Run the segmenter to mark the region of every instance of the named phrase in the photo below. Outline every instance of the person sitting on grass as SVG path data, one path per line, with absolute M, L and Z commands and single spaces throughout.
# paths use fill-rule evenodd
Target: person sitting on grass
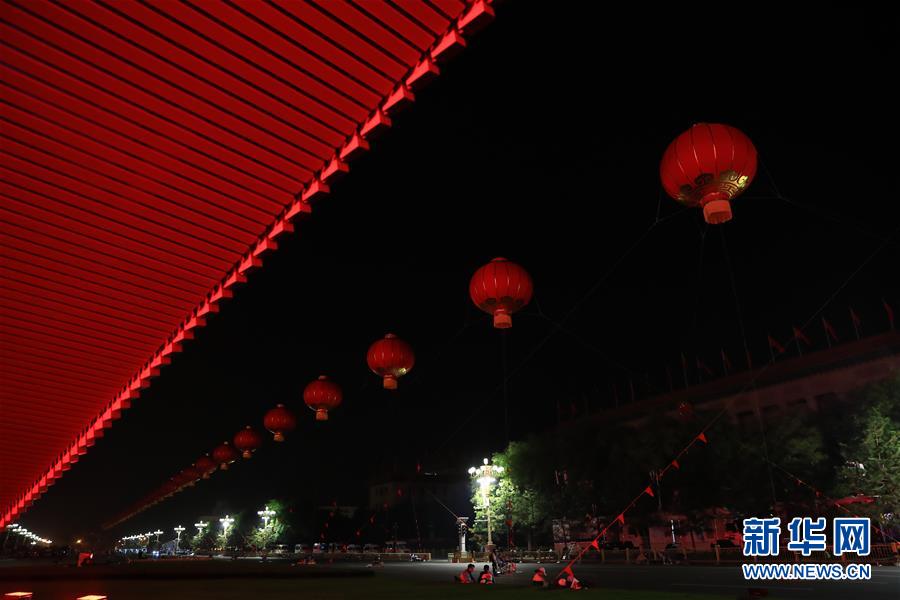
M 545 567 L 538 567 L 535 571 L 531 581 L 533 586 L 540 587 L 546 587 L 547 583 L 547 573 Z
M 479 584 L 494 584 L 494 577 L 491 571 L 491 565 L 485 564 L 479 580 Z
M 475 568 L 475 564 L 469 564 L 465 570 L 455 577 L 455 580 L 459 583 L 468 584 L 472 584 L 476 583 L 476 577 L 474 574 Z
M 566 574 L 560 574 L 557 581 L 558 588 L 563 589 L 569 589 L 575 591 L 583 589 L 582 583 L 570 571 Z

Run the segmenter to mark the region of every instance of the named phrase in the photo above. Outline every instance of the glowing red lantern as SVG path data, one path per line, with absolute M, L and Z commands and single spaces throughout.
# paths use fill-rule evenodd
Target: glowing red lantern
M 208 479 L 211 472 L 215 471 L 218 467 L 217 463 L 210 458 L 209 455 L 203 455 L 194 464 L 194 466 L 201 474 L 204 479 Z
M 265 428 L 274 434 L 274 441 L 279 442 L 284 441 L 284 433 L 289 432 L 294 430 L 296 426 L 296 418 L 292 412 L 285 408 L 283 404 L 278 404 L 276 407 L 268 411 L 264 417 L 264 424 Z
M 323 421 L 328 420 L 328 411 L 334 409 L 342 403 L 342 391 L 339 385 L 327 378 L 327 376 L 323 375 L 316 380 L 309 383 L 304 390 L 303 395 L 305 404 L 315 411 L 317 421 Z
M 512 315 L 530 302 L 533 292 L 533 282 L 527 271 L 519 265 L 504 258 L 495 258 L 489 263 L 479 268 L 471 279 L 469 289 L 471 299 L 478 308 L 493 315 L 494 327 L 503 329 L 512 327 Z
M 731 200 L 740 195 L 749 186 L 755 175 L 757 167 L 757 152 L 751 140 L 741 131 L 729 125 L 698 123 L 677 137 L 666 149 L 660 165 L 660 174 L 663 186 L 669 195 L 686 206 L 701 206 L 706 222 L 712 224 L 724 223 L 732 218 Z
M 233 442 L 236 449 L 242 452 L 243 458 L 247 459 L 251 458 L 253 452 L 261 446 L 262 442 L 262 436 L 254 429 L 248 425 L 234 436 Z
M 212 458 L 220 465 L 222 470 L 228 470 L 228 464 L 233 463 L 238 457 L 237 453 L 227 441 L 212 450 Z
M 413 368 L 415 361 L 414 353 L 410 345 L 389 332 L 384 338 L 378 340 L 371 345 L 367 354 L 367 362 L 370 369 L 375 373 L 383 378 L 383 387 L 390 390 L 397 389 L 397 378 L 406 374 Z

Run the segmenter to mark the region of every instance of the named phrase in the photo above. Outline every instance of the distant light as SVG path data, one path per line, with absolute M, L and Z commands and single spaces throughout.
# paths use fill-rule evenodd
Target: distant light
M 81 540 L 80 538 L 76 540 L 76 544 L 81 544 L 82 542 L 82 538 Z
M 31 599 L 33 596 L 32 592 L 10 592 L 5 594 L 4 593 L 4 598 L 14 598 Z
M 486 465 L 488 465 L 489 461 L 488 458 L 484 458 L 483 460 L 483 464 Z

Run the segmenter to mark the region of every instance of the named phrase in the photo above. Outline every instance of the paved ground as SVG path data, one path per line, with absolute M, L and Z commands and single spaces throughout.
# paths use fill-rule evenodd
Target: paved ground
M 765 588 L 769 593 L 769 598 L 800 599 L 847 600 L 855 597 L 876 600 L 900 599 L 900 567 L 874 567 L 871 581 L 774 582 L 770 584 L 754 583 L 750 585 L 744 580 L 739 566 L 703 566 L 657 565 L 644 567 L 621 565 L 607 566 L 584 564 L 575 568 L 576 576 L 599 589 L 603 588 L 715 594 L 735 598 L 750 587 Z M 384 574 L 419 580 L 441 578 L 460 571 L 462 566 L 443 563 L 385 565 Z M 522 565 L 524 573 L 497 579 L 499 585 L 522 585 L 537 565 Z M 561 565 L 545 565 L 549 573 L 556 573 Z
M 361 564 L 306 567 L 291 567 L 284 563 L 259 564 L 242 561 L 206 561 L 199 563 L 146 562 L 127 567 L 98 567 L 87 569 L 42 565 L 26 570 L 19 566 L 0 569 L 0 594 L 22 590 L 35 592 L 35 600 L 70 600 L 86 594 L 106 594 L 113 600 L 141 600 L 154 598 L 204 600 L 307 598 L 316 600 L 414 598 L 468 598 L 488 594 L 495 598 L 524 598 L 551 592 L 530 589 L 529 580 L 535 565 L 525 565 L 522 573 L 498 578 L 496 586 L 461 586 L 450 581 L 465 565 L 442 563 L 389 563 L 382 568 L 370 569 Z M 583 565 L 576 567 L 578 577 L 593 585 L 579 597 L 624 600 L 732 600 L 746 593 L 748 586 L 737 567 L 651 566 L 646 567 Z M 900 569 L 884 567 L 873 570 L 873 580 L 866 582 L 813 582 L 754 585 L 769 590 L 769 598 L 843 600 L 856 597 L 876 600 L 900 597 Z M 560 565 L 545 565 L 552 574 Z M 351 577 L 327 577 L 343 573 Z

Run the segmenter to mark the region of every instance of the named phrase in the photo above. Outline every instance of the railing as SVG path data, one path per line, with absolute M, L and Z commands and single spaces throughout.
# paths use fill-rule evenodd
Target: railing
M 410 561 L 413 554 L 423 561 L 430 561 L 432 558 L 432 554 L 427 552 L 402 552 L 394 553 L 388 552 L 384 553 L 362 552 L 303 552 L 301 553 L 292 553 L 284 555 L 296 558 L 302 558 L 313 559 L 319 562 L 374 562 L 379 560 L 383 562 L 395 562 Z

